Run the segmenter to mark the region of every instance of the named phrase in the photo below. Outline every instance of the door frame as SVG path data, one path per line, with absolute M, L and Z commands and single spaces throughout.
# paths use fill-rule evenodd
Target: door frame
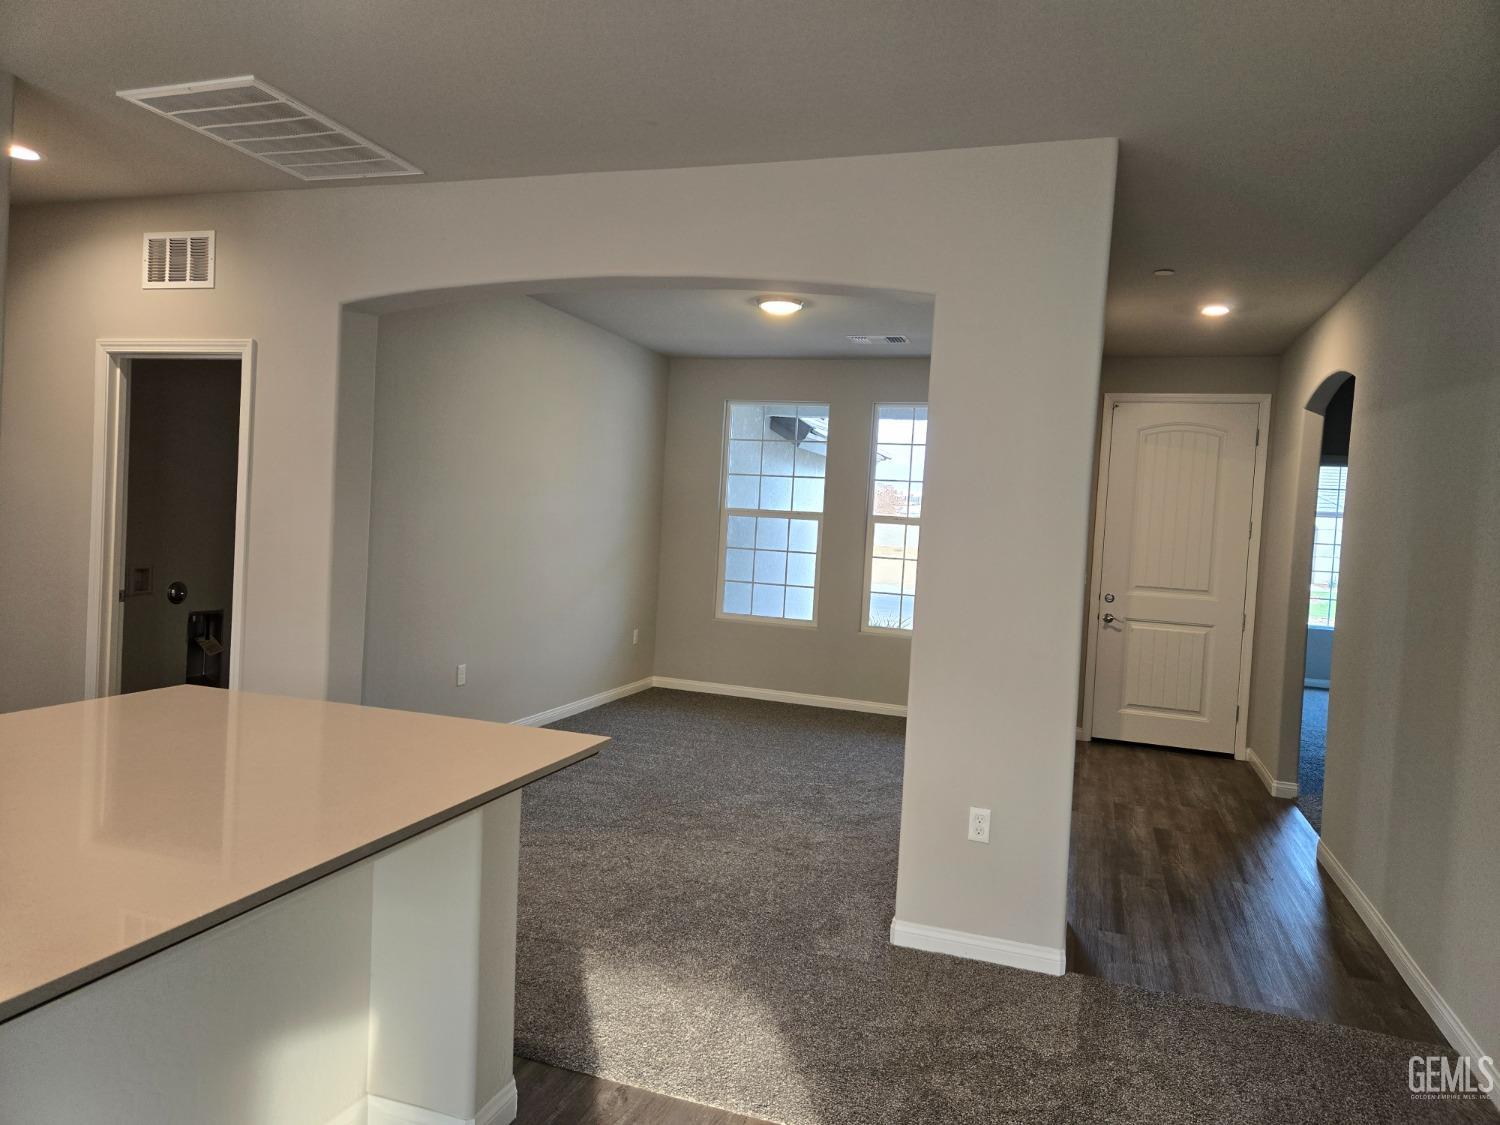
M 1264 499 L 1272 394 L 1107 392 L 1102 397 L 1088 596 L 1086 607 L 1086 637 L 1082 704 L 1078 737 L 1087 743 L 1092 738 L 1098 634 L 1096 619 L 1101 603 L 1102 565 L 1114 407 L 1123 403 L 1252 404 L 1258 406 L 1258 431 L 1253 478 L 1249 546 L 1235 731 L 1234 757 L 1242 761 L 1248 757 L 1249 699 Z
M 238 359 L 240 364 L 240 395 L 232 590 L 229 689 L 241 688 L 244 630 L 244 599 L 248 536 L 255 360 L 254 339 L 206 340 L 104 339 L 96 341 L 95 357 L 92 482 L 88 596 L 83 677 L 84 698 L 91 699 L 119 693 L 122 609 L 118 594 L 123 582 L 126 508 L 130 361 L 138 359 Z

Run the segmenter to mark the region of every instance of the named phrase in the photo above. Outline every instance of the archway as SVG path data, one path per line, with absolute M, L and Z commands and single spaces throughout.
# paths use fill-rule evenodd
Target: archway
M 1329 375 L 1310 396 L 1305 408 L 1317 418 L 1316 464 L 1308 466 L 1302 487 L 1309 493 L 1302 532 L 1311 543 L 1302 648 L 1303 662 L 1297 749 L 1298 806 L 1313 828 L 1321 834 L 1322 810 L 1333 655 L 1338 612 L 1338 590 L 1344 507 L 1349 471 L 1348 457 L 1355 385 L 1354 375 L 1341 371 Z

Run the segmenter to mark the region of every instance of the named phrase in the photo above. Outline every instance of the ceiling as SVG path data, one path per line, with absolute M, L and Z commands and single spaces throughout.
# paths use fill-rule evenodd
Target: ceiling
M 0 66 L 18 75 L 16 137 L 46 154 L 43 163 L 14 167 L 14 197 L 29 201 L 298 187 L 293 178 L 115 98 L 114 90 L 253 73 L 443 180 L 762 161 L 1109 136 L 1122 138 L 1107 320 L 1107 349 L 1118 354 L 1267 354 L 1279 352 L 1500 141 L 1500 4 L 1493 0 L 1255 0 L 945 0 L 715 0 L 454 0 L 438 5 L 398 0 L 255 0 L 234 4 L 182 0 L 6 0 L 0 11 Z M 1235 313 L 1215 323 L 1195 311 L 1213 298 L 1233 304 Z M 1178 270 L 1169 281 L 1151 276 L 1159 265 Z
M 540 301 L 664 355 L 716 357 L 852 357 L 864 359 L 930 355 L 933 308 L 931 297 L 869 290 L 847 294 L 807 294 L 799 290 L 629 288 L 530 294 Z M 805 302 L 803 311 L 788 317 L 774 317 L 761 312 L 753 303 L 759 295 L 790 294 Z M 850 335 L 906 335 L 910 343 L 897 345 L 885 343 L 855 344 L 846 338 Z

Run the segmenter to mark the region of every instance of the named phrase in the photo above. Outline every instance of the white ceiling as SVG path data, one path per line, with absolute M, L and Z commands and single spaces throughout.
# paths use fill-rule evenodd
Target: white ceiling
M 538 300 L 664 355 L 722 357 L 835 357 L 886 358 L 930 355 L 933 309 L 931 297 L 869 290 L 853 294 L 810 293 L 794 289 L 749 290 L 725 289 L 628 288 L 531 294 Z M 806 302 L 803 311 L 790 317 L 771 317 L 753 304 L 758 295 L 791 295 Z M 908 335 L 910 344 L 852 344 L 847 335 Z
M 44 163 L 14 168 L 15 198 L 28 201 L 296 187 L 292 178 L 113 97 L 118 89 L 254 73 L 443 180 L 775 160 L 1104 136 L 1122 138 L 1106 344 L 1114 353 L 1277 353 L 1500 142 L 1500 4 L 1493 0 L 943 0 L 757 0 L 449 0 L 242 0 L 6 0 L 0 7 L 0 66 L 19 76 L 16 135 L 45 153 Z M 1217 324 L 1196 316 L 1196 306 L 1211 297 L 1227 299 L 1237 311 Z M 1150 276 L 1161 265 L 1179 270 L 1169 282 Z

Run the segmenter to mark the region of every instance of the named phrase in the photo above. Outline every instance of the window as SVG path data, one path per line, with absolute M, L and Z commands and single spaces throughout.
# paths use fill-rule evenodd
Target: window
M 1321 465 L 1319 471 L 1308 624 L 1332 628 L 1335 623 L 1339 567 L 1342 539 L 1342 527 L 1348 467 L 1337 465 Z
M 719 616 L 812 624 L 816 619 L 818 553 L 821 537 L 829 426 L 829 405 L 732 402 L 727 404 Z
M 913 629 L 928 413 L 926 404 L 876 404 L 874 422 L 871 497 L 867 548 L 865 626 L 866 631 L 909 632 Z

